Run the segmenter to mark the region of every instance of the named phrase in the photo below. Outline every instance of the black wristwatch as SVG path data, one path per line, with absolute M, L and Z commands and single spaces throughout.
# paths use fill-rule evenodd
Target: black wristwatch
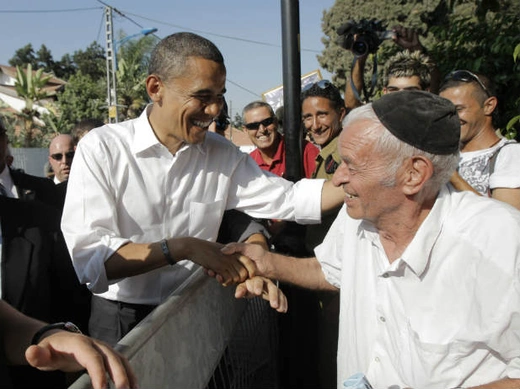
M 74 333 L 82 333 L 80 329 L 76 325 L 71 322 L 58 322 L 60 323 L 49 324 L 43 327 L 35 333 L 30 344 L 34 345 L 38 344 L 41 338 L 45 332 L 52 330 L 59 329 Z

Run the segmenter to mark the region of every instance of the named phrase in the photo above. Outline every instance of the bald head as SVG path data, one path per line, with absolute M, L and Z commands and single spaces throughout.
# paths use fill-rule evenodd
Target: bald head
M 71 165 L 74 154 L 75 146 L 74 141 L 72 136 L 68 134 L 60 134 L 53 139 L 49 147 L 49 162 L 53 170 L 55 177 L 58 182 L 62 182 L 68 180 Z

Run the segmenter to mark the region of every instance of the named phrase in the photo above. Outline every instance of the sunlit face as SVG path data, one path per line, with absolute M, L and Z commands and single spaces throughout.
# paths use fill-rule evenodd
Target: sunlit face
M 483 106 L 479 102 L 476 97 L 476 94 L 478 86 L 472 83 L 465 83 L 445 90 L 440 93 L 440 96 L 450 100 L 456 107 L 461 125 L 461 142 L 463 145 L 469 142 L 485 129 L 488 119 Z
M 360 119 L 350 124 L 341 132 L 338 142 L 338 148 L 342 161 L 333 177 L 333 183 L 338 186 L 342 186 L 346 195 L 345 200 L 348 215 L 355 219 L 362 219 L 370 221 L 377 225 L 380 219 L 397 208 L 403 197 L 397 185 L 391 186 L 383 182 L 389 178 L 387 171 L 388 162 L 378 153 L 373 152 L 374 142 L 381 133 L 381 129 L 373 129 L 373 123 L 366 120 Z
M 278 146 L 279 137 L 277 121 L 270 111 L 267 107 L 259 107 L 248 110 L 244 115 L 244 128 L 247 132 L 249 137 L 254 145 L 261 150 L 267 150 L 275 148 Z M 260 124 L 257 129 L 247 129 L 245 125 L 253 123 L 259 123 L 270 118 L 275 119 L 268 125 Z
M 302 120 L 306 131 L 310 132 L 311 135 L 314 142 L 321 147 L 325 147 L 328 143 L 338 135 L 341 130 L 341 123 L 345 114 L 345 109 L 343 108 L 339 111 L 335 109 L 331 100 L 323 97 L 312 96 L 305 99 L 302 104 Z
M 389 77 L 387 86 L 383 88 L 383 94 L 390 93 L 405 90 L 423 90 L 421 85 L 419 76 L 414 76 L 410 77 Z
M 53 139 L 49 147 L 49 162 L 56 178 L 60 182 L 68 180 L 71 166 L 74 154 L 75 146 L 73 139 L 70 135 L 59 135 Z
M 169 80 L 160 80 L 160 87 L 156 96 L 148 91 L 155 103 L 150 117 L 150 121 L 155 131 L 162 135 L 172 137 L 181 142 L 192 144 L 202 143 L 213 120 L 219 113 L 224 103 L 223 97 L 225 92 L 226 72 L 225 65 L 198 57 L 188 57 L 186 67 L 186 72 L 182 77 Z

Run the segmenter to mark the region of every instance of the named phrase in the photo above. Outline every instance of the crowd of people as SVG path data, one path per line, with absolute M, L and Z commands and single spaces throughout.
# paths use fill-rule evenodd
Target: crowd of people
M 404 49 L 386 63 L 382 96 L 372 102 L 360 100 L 366 55 L 358 58 L 343 95 L 328 79 L 313 83 L 301 89 L 302 180 L 286 181 L 286 149 L 277 114 L 267 102 L 253 101 L 242 110 L 243 128 L 257 148 L 248 156 L 222 136 L 230 123 L 225 102 L 226 68 L 222 54 L 212 42 L 194 33 L 175 33 L 158 42 L 151 56 L 146 88 L 151 101 L 139 118 L 108 124 L 88 118 L 66 134 L 55 136 L 48 149 L 52 177 L 34 177 L 14 168 L 5 127 L 0 122 L 1 322 L 0 345 L 7 351 L 0 367 L 8 373 L 13 387 L 66 387 L 70 374 L 42 370 L 76 371 L 86 368 L 95 387 L 106 387 L 106 370 L 117 387 L 136 387 L 137 381 L 127 360 L 111 348 L 167 297 L 200 265 L 222 285 L 236 285 L 236 298 L 261 296 L 282 314 L 280 322 L 282 387 L 340 387 L 352 376 L 361 372 L 374 388 L 514 388 L 520 386 L 520 172 L 520 148 L 515 141 L 503 139 L 495 125 L 497 98 L 491 78 L 468 70 L 453 70 L 442 80 L 433 61 L 425 53 L 414 31 L 398 26 L 394 40 Z M 108 364 L 99 365 L 100 355 Z

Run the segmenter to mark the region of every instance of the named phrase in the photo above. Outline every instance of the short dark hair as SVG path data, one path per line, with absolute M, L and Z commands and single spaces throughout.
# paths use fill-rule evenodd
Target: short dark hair
M 78 143 L 81 138 L 92 129 L 103 126 L 105 123 L 101 119 L 93 118 L 88 118 L 79 121 L 73 128 L 71 131 L 71 134 L 73 138 L 74 143 Z
M 178 77 L 182 74 L 185 69 L 186 60 L 190 57 L 199 57 L 219 63 L 224 65 L 224 59 L 220 51 L 215 44 L 203 37 L 193 33 L 185 32 L 178 32 L 170 35 L 161 40 L 156 46 L 152 52 L 149 64 L 148 75 L 154 74 L 165 80 Z
M 313 97 L 321 97 L 330 100 L 333 104 L 334 109 L 338 111 L 345 106 L 344 101 L 339 90 L 333 84 L 329 82 L 326 87 L 320 87 L 317 82 L 313 84 L 301 92 L 300 99 L 301 105 L 306 98 Z

